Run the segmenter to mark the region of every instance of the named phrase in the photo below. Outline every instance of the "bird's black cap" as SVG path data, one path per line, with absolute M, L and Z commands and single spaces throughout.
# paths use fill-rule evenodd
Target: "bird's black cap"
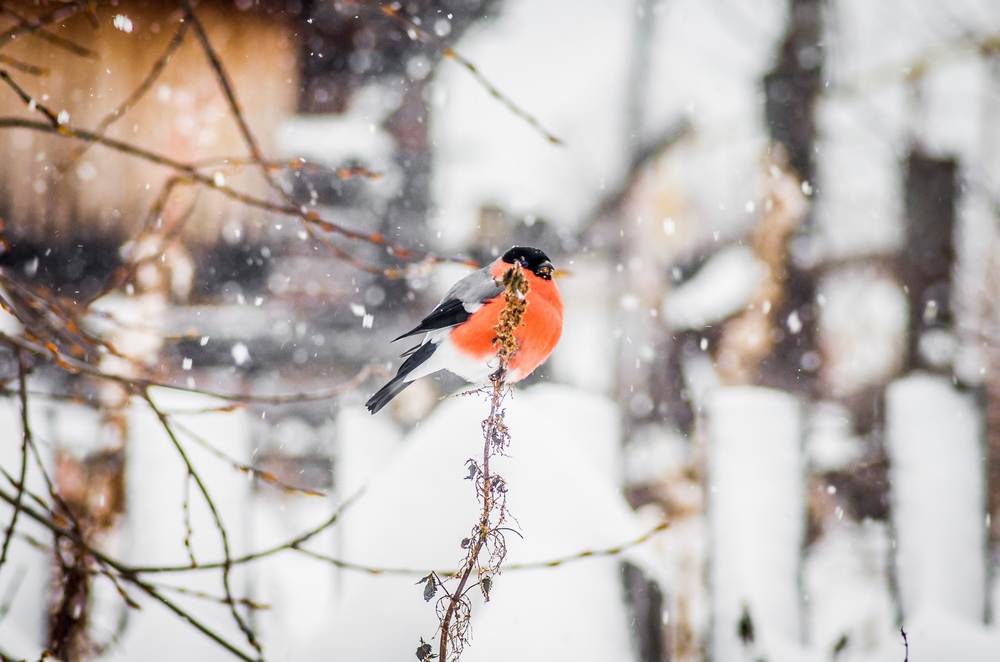
M 536 248 L 528 247 L 514 246 L 505 253 L 502 257 L 502 261 L 508 264 L 513 264 L 518 263 L 525 269 L 529 270 L 541 277 L 548 278 L 553 266 L 547 255 L 542 251 Z

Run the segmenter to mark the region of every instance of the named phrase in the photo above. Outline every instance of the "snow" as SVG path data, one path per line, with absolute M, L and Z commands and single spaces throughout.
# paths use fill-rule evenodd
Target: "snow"
M 703 338 L 700 348 L 701 352 L 684 358 L 683 371 L 686 385 L 691 395 L 691 401 L 696 412 L 701 414 L 707 407 L 713 391 L 721 385 L 721 380 L 710 355 L 706 353 L 708 342 Z
M 967 173 L 966 178 L 970 183 L 960 200 L 955 238 L 956 251 L 961 267 L 953 274 L 953 291 L 951 304 L 957 312 L 957 332 L 960 343 L 956 353 L 954 368 L 960 380 L 967 384 L 979 384 L 984 380 L 987 364 L 987 352 L 982 343 L 995 331 L 997 322 L 991 318 L 990 310 L 996 298 L 996 279 L 993 275 L 1000 265 L 993 193 L 995 183 L 986 181 L 996 169 L 996 157 L 985 158 L 980 171 Z M 985 140 L 990 150 L 997 152 L 999 134 L 994 134 Z M 996 108 L 1000 102 L 1000 95 L 995 90 L 993 103 L 986 108 Z
M 521 534 L 507 533 L 507 565 L 544 561 L 620 544 L 646 532 L 618 492 L 619 468 L 614 460 L 619 434 L 617 409 L 605 398 L 558 386 L 538 386 L 515 393 L 505 404 L 513 442 L 507 456 L 490 463 L 508 482 L 509 524 Z M 343 525 L 343 553 L 347 559 L 381 567 L 403 567 L 422 570 L 454 568 L 462 555 L 459 543 L 477 519 L 478 508 L 471 483 L 464 480 L 466 459 L 482 455 L 481 422 L 489 408 L 479 395 L 448 399 L 411 433 L 400 450 L 376 474 L 362 498 L 349 511 Z M 538 651 L 538 659 L 597 660 L 624 659 L 629 648 L 617 559 L 595 558 L 541 570 L 510 570 L 497 577 L 489 605 L 474 601 L 473 643 L 465 655 L 472 660 L 523 658 L 523 651 Z M 419 575 L 397 577 L 344 573 L 335 631 L 325 650 L 335 649 L 346 660 L 411 656 L 421 636 L 429 639 L 437 628 L 432 605 L 424 604 L 414 583 Z
M 931 366 L 937 369 L 947 369 L 952 363 L 957 353 L 958 347 L 958 339 L 952 332 L 942 329 L 931 329 L 921 333 L 918 343 L 918 351 L 921 357 Z
M 972 40 L 998 32 L 1000 12 L 995 1 L 967 0 L 959 3 L 907 2 L 873 4 L 864 0 L 839 0 L 828 27 L 825 70 L 831 78 L 829 89 L 818 101 L 817 114 L 820 141 L 817 148 L 820 187 L 816 202 L 816 216 L 824 256 L 836 258 L 884 252 L 900 247 L 903 238 L 902 161 L 912 147 L 938 158 L 957 158 L 962 183 L 955 237 L 957 257 L 952 300 L 958 313 L 960 347 L 955 359 L 959 377 L 967 383 L 979 383 L 982 361 L 971 348 L 980 341 L 977 337 L 990 255 L 996 253 L 995 200 L 998 145 L 994 118 L 997 106 L 996 72 L 991 72 L 987 59 L 976 56 Z M 903 75 L 920 73 L 908 82 Z
M 995 628 L 984 628 L 945 609 L 937 609 L 932 607 L 922 611 L 907 622 L 906 627 L 909 642 L 910 662 L 936 662 L 942 660 L 961 660 L 965 662 L 993 662 L 1000 657 L 1000 632 Z
M 347 111 L 341 115 L 299 115 L 288 118 L 278 127 L 276 143 L 281 146 L 282 153 L 289 158 L 303 158 L 335 167 L 343 165 L 351 160 L 358 159 L 367 167 L 377 172 L 385 172 L 391 164 L 394 150 L 392 136 L 381 126 L 386 117 L 398 108 L 403 96 L 392 87 L 372 84 L 358 91 L 352 99 Z
M 983 95 L 992 75 L 988 62 L 976 58 L 967 58 L 931 69 L 921 84 L 920 94 L 925 95 L 926 101 L 917 120 L 921 145 L 930 155 L 941 158 L 948 158 L 958 154 L 969 157 L 975 162 L 981 158 L 980 153 L 983 148 L 981 118 L 984 105 Z
M 832 402 L 820 402 L 809 413 L 805 450 L 811 469 L 818 471 L 846 470 L 853 461 L 859 459 L 862 453 L 862 442 L 853 433 L 850 412 L 840 404 Z
M 748 5 L 730 0 L 673 0 L 653 3 L 649 65 L 644 93 L 646 104 L 643 132 L 645 141 L 657 138 L 680 117 L 685 117 L 695 129 L 690 149 L 686 149 L 679 173 L 683 182 L 683 193 L 690 196 L 686 213 L 698 217 L 700 233 L 719 232 L 723 237 L 744 229 L 754 217 L 745 211 L 747 202 L 758 198 L 756 175 L 761 156 L 767 145 L 760 80 L 772 66 L 775 49 L 785 25 L 787 6 L 783 0 L 764 0 Z
M 647 135 L 654 135 L 681 112 L 687 112 L 698 125 L 719 129 L 725 127 L 738 135 L 758 131 L 759 80 L 773 65 L 774 45 L 781 36 L 786 18 L 786 4 L 780 0 L 765 0 L 750 7 L 741 3 L 724 0 L 705 2 L 697 0 L 656 2 L 651 20 L 655 22 L 646 92 L 649 109 L 644 129 Z
M 772 659 L 795 659 L 795 646 L 801 642 L 799 589 L 797 579 L 804 520 L 800 408 L 794 397 L 782 392 L 755 387 L 734 387 L 715 390 L 710 397 L 708 410 L 709 460 L 709 520 L 712 560 L 710 581 L 713 592 L 713 657 L 720 660 L 743 660 L 743 646 L 738 637 L 738 624 L 746 608 L 753 622 L 762 656 Z M 771 645 L 786 651 L 771 658 Z
M 479 607 L 483 616 L 473 618 L 473 643 L 462 657 L 469 662 L 528 660 L 572 662 L 617 660 L 623 662 L 632 660 L 628 630 L 622 607 L 622 585 L 619 560 L 604 558 L 559 568 L 509 572 L 497 579 L 491 603 Z
M 884 523 L 869 521 L 861 524 L 839 520 L 829 522 L 822 536 L 807 551 L 803 564 L 803 586 L 810 642 L 815 649 L 831 653 L 843 636 L 848 637 L 845 652 L 855 659 L 894 647 L 900 642 L 895 624 L 895 610 L 888 583 L 890 542 L 887 527 Z
M 8 335 L 15 336 L 21 332 L 22 326 L 18 319 L 0 306 L 0 332 Z M 4 288 L 0 285 L 0 298 L 9 301 L 9 295 Z
M 254 599 L 271 607 L 258 615 L 259 632 L 268 660 L 298 660 L 321 656 L 321 650 L 303 652 L 303 644 L 328 628 L 338 597 L 338 570 L 331 565 L 313 561 L 292 552 L 283 552 L 254 564 L 247 584 Z M 252 548 L 265 549 L 292 539 L 326 521 L 341 504 L 338 499 L 284 495 L 278 496 L 271 491 L 254 499 L 252 521 Z M 335 526 L 311 538 L 310 548 L 322 553 L 337 555 L 336 539 L 339 529 Z
M 957 393 L 948 381 L 939 377 L 916 375 L 894 382 L 886 392 L 886 432 L 892 490 L 893 521 L 896 531 L 896 569 L 904 618 L 931 606 L 976 623 L 982 623 L 984 617 L 986 577 L 983 553 L 985 542 L 985 500 L 983 483 L 980 415 L 970 397 Z
M 433 191 L 436 208 L 435 226 L 442 231 L 443 249 L 465 246 L 476 231 L 481 205 L 496 204 L 515 217 L 532 216 L 576 228 L 603 196 L 618 186 L 627 165 L 631 137 L 626 135 L 627 83 L 634 56 L 635 4 L 626 0 L 577 2 L 570 21 L 561 3 L 517 0 L 506 3 L 497 19 L 469 30 L 455 47 L 502 91 L 566 144 L 554 146 L 492 97 L 465 70 L 448 62 L 438 69 L 430 127 L 434 150 Z M 783 29 L 785 5 L 775 0 L 756 4 L 751 15 L 740 9 L 688 0 L 653 4 L 647 73 L 640 85 L 645 104 L 639 143 L 660 139 L 685 116 L 699 131 L 683 172 L 685 191 L 693 194 L 691 212 L 704 215 L 706 227 L 724 231 L 747 224 L 743 205 L 754 196 L 754 173 L 767 140 L 760 119 L 759 79 L 769 69 L 775 42 Z
M 245 343 L 241 342 L 236 342 L 231 349 L 231 355 L 236 365 L 240 366 L 247 362 L 250 358 L 250 353 Z
M 624 449 L 625 482 L 629 485 L 651 484 L 661 480 L 664 476 L 679 477 L 683 476 L 683 469 L 689 460 L 689 442 L 675 431 L 665 429 L 658 425 L 647 425 L 634 432 L 631 439 Z
M 131 33 L 133 29 L 133 23 L 131 19 L 125 15 L 121 14 L 116 14 L 113 19 L 113 27 L 126 33 Z
M 163 344 L 162 326 L 169 309 L 165 295 L 154 293 L 131 296 L 115 293 L 104 296 L 92 303 L 92 314 L 86 318 L 88 329 L 112 341 L 117 350 L 126 356 L 148 363 L 155 361 Z M 110 371 L 125 375 L 133 374 L 134 368 L 128 361 L 115 357 L 104 357 Z
M 364 408 L 349 408 L 339 414 L 336 420 L 336 432 L 337 444 L 336 457 L 337 491 L 345 497 L 351 497 L 367 486 L 370 481 L 381 470 L 401 444 L 402 440 L 400 431 L 384 417 L 371 416 Z
M 311 115 L 295 115 L 285 118 L 276 128 L 276 142 L 282 156 L 290 160 L 301 159 L 335 168 L 356 163 L 381 176 L 369 188 L 372 194 L 382 199 L 387 199 L 400 194 L 404 176 L 395 162 L 395 145 L 392 137 L 384 125 L 385 121 L 401 105 L 403 84 L 372 83 L 354 92 L 346 111 L 341 114 Z M 344 211 L 343 207 L 327 209 L 325 213 L 330 216 L 338 216 L 343 222 Z M 304 231 L 300 231 L 299 236 L 303 241 L 308 237 Z M 366 219 L 357 219 L 358 223 L 366 223 Z
M 821 304 L 819 315 L 819 342 L 823 351 L 824 361 L 822 368 L 823 377 L 830 385 L 834 395 L 843 396 L 856 392 L 867 386 L 882 383 L 901 368 L 906 352 L 908 304 L 900 285 L 893 280 L 870 269 L 848 268 L 830 273 L 820 282 L 817 299 Z
M 481 205 L 497 204 L 516 217 L 529 214 L 562 224 L 575 224 L 594 207 L 606 189 L 615 186 L 625 169 L 624 95 L 632 24 L 629 0 L 586 0 L 576 3 L 571 18 L 561 3 L 518 0 L 505 3 L 499 16 L 489 23 L 471 29 L 454 48 L 473 63 L 500 90 L 566 144 L 553 145 L 488 93 L 465 69 L 446 61 L 438 70 L 435 83 L 436 97 L 430 123 L 431 138 L 435 146 L 432 189 L 437 211 L 432 226 L 442 231 L 443 249 L 465 246 L 475 231 Z
M 613 277 L 609 266 L 601 260 L 584 256 L 565 266 L 571 275 L 556 282 L 565 305 L 563 333 L 559 343 L 543 369 L 551 372 L 558 381 L 597 393 L 610 393 L 615 382 L 614 366 L 615 362 L 614 318 L 606 312 L 616 303 Z
M 633 434 L 631 439 L 624 449 L 628 485 L 652 485 L 670 504 L 670 527 L 639 549 L 656 559 L 655 577 L 664 593 L 665 625 L 670 628 L 669 658 L 679 660 L 700 659 L 711 618 L 709 590 L 705 583 L 709 545 L 705 512 L 705 488 L 700 478 L 703 471 L 702 445 L 692 443 L 675 432 L 664 430 L 662 426 L 647 425 Z M 662 505 L 652 503 L 638 508 L 637 513 L 651 527 L 663 517 Z
M 903 237 L 901 192 L 904 181 L 899 162 L 906 148 L 903 115 L 905 107 L 904 91 L 901 86 L 894 86 L 870 95 L 845 97 L 833 95 L 821 98 L 817 106 L 819 141 L 817 161 L 818 179 L 821 183 L 815 210 L 820 249 L 825 258 L 834 258 L 887 251 L 900 247 Z
M 766 273 L 766 268 L 747 247 L 737 246 L 718 252 L 689 280 L 667 295 L 663 303 L 662 312 L 674 330 L 699 329 L 723 320 L 740 311 L 750 303 L 759 283 Z
M 100 418 L 98 412 L 91 407 L 70 403 L 64 403 L 57 406 L 50 402 L 45 403 L 37 399 L 30 407 L 32 428 L 39 441 L 51 451 L 57 447 L 60 452 L 69 454 L 77 458 L 82 458 L 93 452 L 112 449 L 114 442 L 99 435 Z M 7 429 L 21 429 L 19 420 L 15 426 Z
M 875 7 L 863 0 L 843 0 L 837 3 L 836 19 L 829 31 L 826 68 L 832 79 L 829 93 L 820 98 L 817 110 L 820 143 L 817 150 L 821 186 L 816 211 L 825 254 L 830 257 L 875 253 L 899 247 L 903 235 L 901 197 L 903 171 L 898 165 L 913 145 L 936 157 L 957 157 L 976 169 L 983 157 L 983 95 L 989 77 L 979 59 L 959 55 L 963 49 L 954 47 L 955 42 L 968 36 L 960 25 L 966 23 L 971 33 L 988 34 L 1000 21 L 994 2 L 964 1 L 962 10 L 936 3 L 889 3 Z M 919 62 L 929 66 L 911 86 L 900 75 Z

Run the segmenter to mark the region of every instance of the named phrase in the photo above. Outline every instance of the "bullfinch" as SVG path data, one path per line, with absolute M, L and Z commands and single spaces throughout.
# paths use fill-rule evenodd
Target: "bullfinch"
M 519 348 L 510 361 L 505 379 L 509 383 L 520 381 L 529 375 L 549 356 L 561 336 L 563 317 L 563 305 L 554 280 L 554 267 L 544 252 L 536 248 L 515 246 L 491 264 L 462 278 L 447 293 L 443 299 L 416 327 L 396 338 L 392 342 L 425 333 L 421 343 L 402 354 L 405 359 L 395 377 L 369 399 L 366 406 L 373 415 L 415 380 L 442 370 L 447 370 L 473 383 L 483 383 L 499 366 L 495 329 L 505 305 L 503 275 L 517 263 L 521 266 L 529 284 L 522 324 L 514 333 Z

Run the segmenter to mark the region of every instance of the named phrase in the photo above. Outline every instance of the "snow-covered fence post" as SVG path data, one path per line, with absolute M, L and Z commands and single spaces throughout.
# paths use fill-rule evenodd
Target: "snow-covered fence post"
M 886 392 L 886 443 L 890 464 L 892 510 L 896 547 L 895 563 L 904 622 L 923 609 L 931 607 L 976 623 L 983 623 L 985 604 L 985 501 L 980 414 L 971 398 L 958 393 L 945 377 L 914 375 L 893 383 Z
M 805 521 L 800 405 L 793 397 L 783 392 L 755 387 L 731 387 L 717 390 L 710 397 L 708 409 L 709 459 L 709 515 L 712 556 L 710 579 L 714 620 L 711 637 L 712 657 L 717 660 L 758 659 L 774 643 L 799 645 L 801 637 L 798 568 Z

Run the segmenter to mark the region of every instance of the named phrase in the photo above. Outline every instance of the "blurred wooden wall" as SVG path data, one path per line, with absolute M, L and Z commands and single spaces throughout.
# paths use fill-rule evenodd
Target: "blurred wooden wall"
M 10 238 L 50 244 L 85 238 L 120 241 L 139 233 L 166 181 L 174 174 L 170 169 L 97 145 L 71 161 L 71 153 L 81 142 L 28 129 L 0 129 L 0 212 Z M 96 22 L 84 12 L 45 28 L 49 34 L 93 52 L 92 58 L 72 51 L 48 37 L 26 33 L 2 49 L 3 56 L 47 70 L 47 75 L 37 76 L 5 67 L 23 89 L 55 113 L 68 112 L 67 127 L 92 131 L 137 89 L 174 38 L 183 16 L 180 2 L 124 2 L 96 8 Z M 107 130 L 107 136 L 184 163 L 195 163 L 210 159 L 250 156 L 215 74 L 192 29 L 144 97 Z M 199 2 L 195 10 L 229 76 L 249 124 L 266 156 L 274 154 L 273 132 L 282 119 L 294 112 L 298 98 L 297 41 L 294 22 L 282 11 L 241 11 L 235 2 Z M 183 187 L 168 206 L 163 223 L 174 223 L 195 204 L 183 236 L 190 243 L 214 246 L 223 230 L 246 237 L 260 230 L 264 215 L 205 187 Z M 268 194 L 263 176 L 251 168 L 237 169 L 221 165 L 205 172 L 222 172 L 227 185 L 260 197 Z M 10 89 L 0 90 L 0 116 L 46 121 L 42 114 L 32 110 Z M 51 2 L 37 8 L 16 6 L 22 17 L 43 16 L 54 8 Z M 18 18 L 7 12 L 0 13 L 0 32 L 17 26 Z M 121 15 L 131 21 L 131 33 L 116 27 L 115 17 Z

